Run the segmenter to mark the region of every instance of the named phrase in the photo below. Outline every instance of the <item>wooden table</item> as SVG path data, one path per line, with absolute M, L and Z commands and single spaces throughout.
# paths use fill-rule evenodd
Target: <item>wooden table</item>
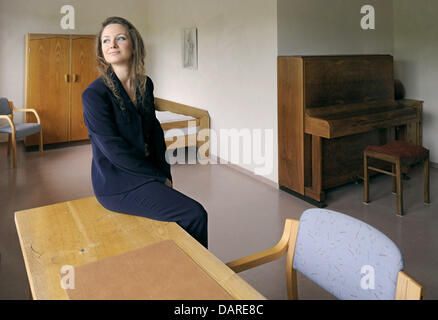
M 37 299 L 68 299 L 67 295 L 60 285 L 60 271 L 63 265 L 77 266 L 136 249 L 164 240 L 171 239 L 213 279 L 220 285 L 235 299 L 245 299 L 252 300 L 265 298 L 174 222 L 161 222 L 131 215 L 121 214 L 107 210 L 99 204 L 95 197 L 91 197 L 22 211 L 15 212 L 15 221 L 31 290 L 32 298 Z

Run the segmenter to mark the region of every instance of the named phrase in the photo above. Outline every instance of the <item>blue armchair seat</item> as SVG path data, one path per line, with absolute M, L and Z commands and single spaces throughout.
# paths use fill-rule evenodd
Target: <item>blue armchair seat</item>
M 17 140 L 33 134 L 37 133 L 41 131 L 41 125 L 37 123 L 21 123 L 19 124 L 15 124 L 15 130 L 16 136 L 15 136 Z M 10 125 L 0 126 L 0 133 L 5 133 L 12 134 L 12 129 Z

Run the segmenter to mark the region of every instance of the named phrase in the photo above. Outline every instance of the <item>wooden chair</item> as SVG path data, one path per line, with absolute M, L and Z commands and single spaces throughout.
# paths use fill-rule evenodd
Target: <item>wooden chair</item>
M 423 293 L 423 287 L 403 271 L 403 260 L 400 252 L 396 245 L 382 233 L 368 224 L 344 214 L 324 209 L 309 209 L 304 212 L 299 220 L 287 219 L 285 225 L 283 236 L 276 246 L 270 249 L 227 263 L 230 268 L 237 273 L 275 260 L 287 253 L 286 267 L 288 299 L 298 299 L 297 280 L 297 270 L 339 299 L 354 299 L 369 300 L 373 299 L 398 300 L 413 300 L 422 299 Z
M 392 176 L 392 192 L 397 194 L 397 212 L 399 215 L 403 215 L 403 192 L 401 168 L 404 166 L 408 166 L 422 162 L 424 167 L 424 202 L 429 205 L 430 201 L 429 192 L 429 150 L 421 146 L 410 144 L 404 141 L 400 141 L 396 140 L 382 146 L 368 146 L 364 151 L 364 202 L 369 203 L 369 174 L 368 170 L 371 170 Z M 368 158 L 372 158 L 382 160 L 392 164 L 392 172 L 373 167 L 368 165 Z
M 15 108 L 12 102 L 2 96 L 0 99 L 0 119 L 4 119 L 8 122 L 6 125 L 0 126 L 0 133 L 9 133 L 8 144 L 8 148 L 7 155 L 9 156 L 11 148 L 12 146 L 13 156 L 13 168 L 17 168 L 16 144 L 16 140 L 40 132 L 40 140 L 39 149 L 40 153 L 43 153 L 43 136 L 42 129 L 39 116 L 38 116 L 37 112 L 33 109 Z M 13 117 L 13 112 L 29 112 L 33 113 L 36 117 L 37 123 L 26 123 L 14 124 Z

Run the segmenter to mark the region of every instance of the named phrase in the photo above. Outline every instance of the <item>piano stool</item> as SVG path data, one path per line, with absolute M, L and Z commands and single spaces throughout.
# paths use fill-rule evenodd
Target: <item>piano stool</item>
M 388 143 L 382 146 L 367 146 L 364 151 L 364 202 L 369 203 L 369 177 L 368 170 L 372 170 L 377 172 L 386 174 L 392 176 L 392 192 L 397 194 L 397 214 L 401 216 L 403 213 L 403 191 L 401 170 L 402 166 L 408 166 L 422 162 L 424 167 L 424 204 L 430 204 L 429 191 L 429 150 L 421 146 L 402 141 L 396 140 Z M 387 171 L 377 168 L 368 165 L 368 158 L 373 158 L 385 161 L 392 164 L 392 172 Z

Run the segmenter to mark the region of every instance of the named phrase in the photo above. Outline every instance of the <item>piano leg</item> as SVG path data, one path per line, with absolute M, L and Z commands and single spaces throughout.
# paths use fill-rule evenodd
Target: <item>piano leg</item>
M 364 165 L 363 163 L 364 171 L 364 203 L 369 203 L 369 180 L 368 163 L 367 154 L 365 150 L 364 155 Z
M 421 124 L 419 121 L 414 121 L 395 127 L 395 140 L 405 141 L 409 143 L 418 145 L 422 145 L 422 141 Z M 407 175 L 410 170 L 410 166 L 402 166 L 401 171 L 402 169 L 403 178 L 408 179 Z M 393 193 L 395 189 L 393 186 Z
M 429 155 L 424 162 L 424 203 L 429 204 L 430 204 L 430 197 L 429 193 L 430 189 L 430 184 L 429 165 Z
M 402 125 L 396 127 L 396 140 L 400 140 L 405 141 L 412 144 L 422 145 L 421 136 L 421 134 L 419 134 L 419 129 L 420 123 L 417 121 L 412 121 Z
M 397 212 L 400 216 L 403 215 L 403 189 L 401 173 L 401 163 L 400 159 L 397 159 L 396 162 L 396 169 L 397 189 Z
M 325 200 L 325 193 L 322 189 L 322 138 L 318 136 L 312 135 L 311 140 L 312 148 L 311 146 L 312 152 L 312 157 L 311 161 L 312 165 L 312 183 L 311 187 L 305 187 L 305 196 L 313 199 L 319 202 L 323 203 Z
M 317 136 L 312 136 L 312 190 L 320 197 L 317 200 L 321 201 L 324 196 L 322 193 L 322 141 L 321 137 Z
M 303 166 L 298 170 L 303 170 L 298 172 L 303 174 L 302 184 L 287 184 L 287 179 L 283 179 L 283 184 L 280 180 L 279 186 L 280 190 L 287 192 L 317 207 L 322 208 L 326 206 L 325 199 L 325 194 L 322 190 L 322 141 L 321 137 L 304 134 L 304 153 L 302 154 Z M 295 187 L 301 187 L 304 189 L 298 188 L 294 188 Z

